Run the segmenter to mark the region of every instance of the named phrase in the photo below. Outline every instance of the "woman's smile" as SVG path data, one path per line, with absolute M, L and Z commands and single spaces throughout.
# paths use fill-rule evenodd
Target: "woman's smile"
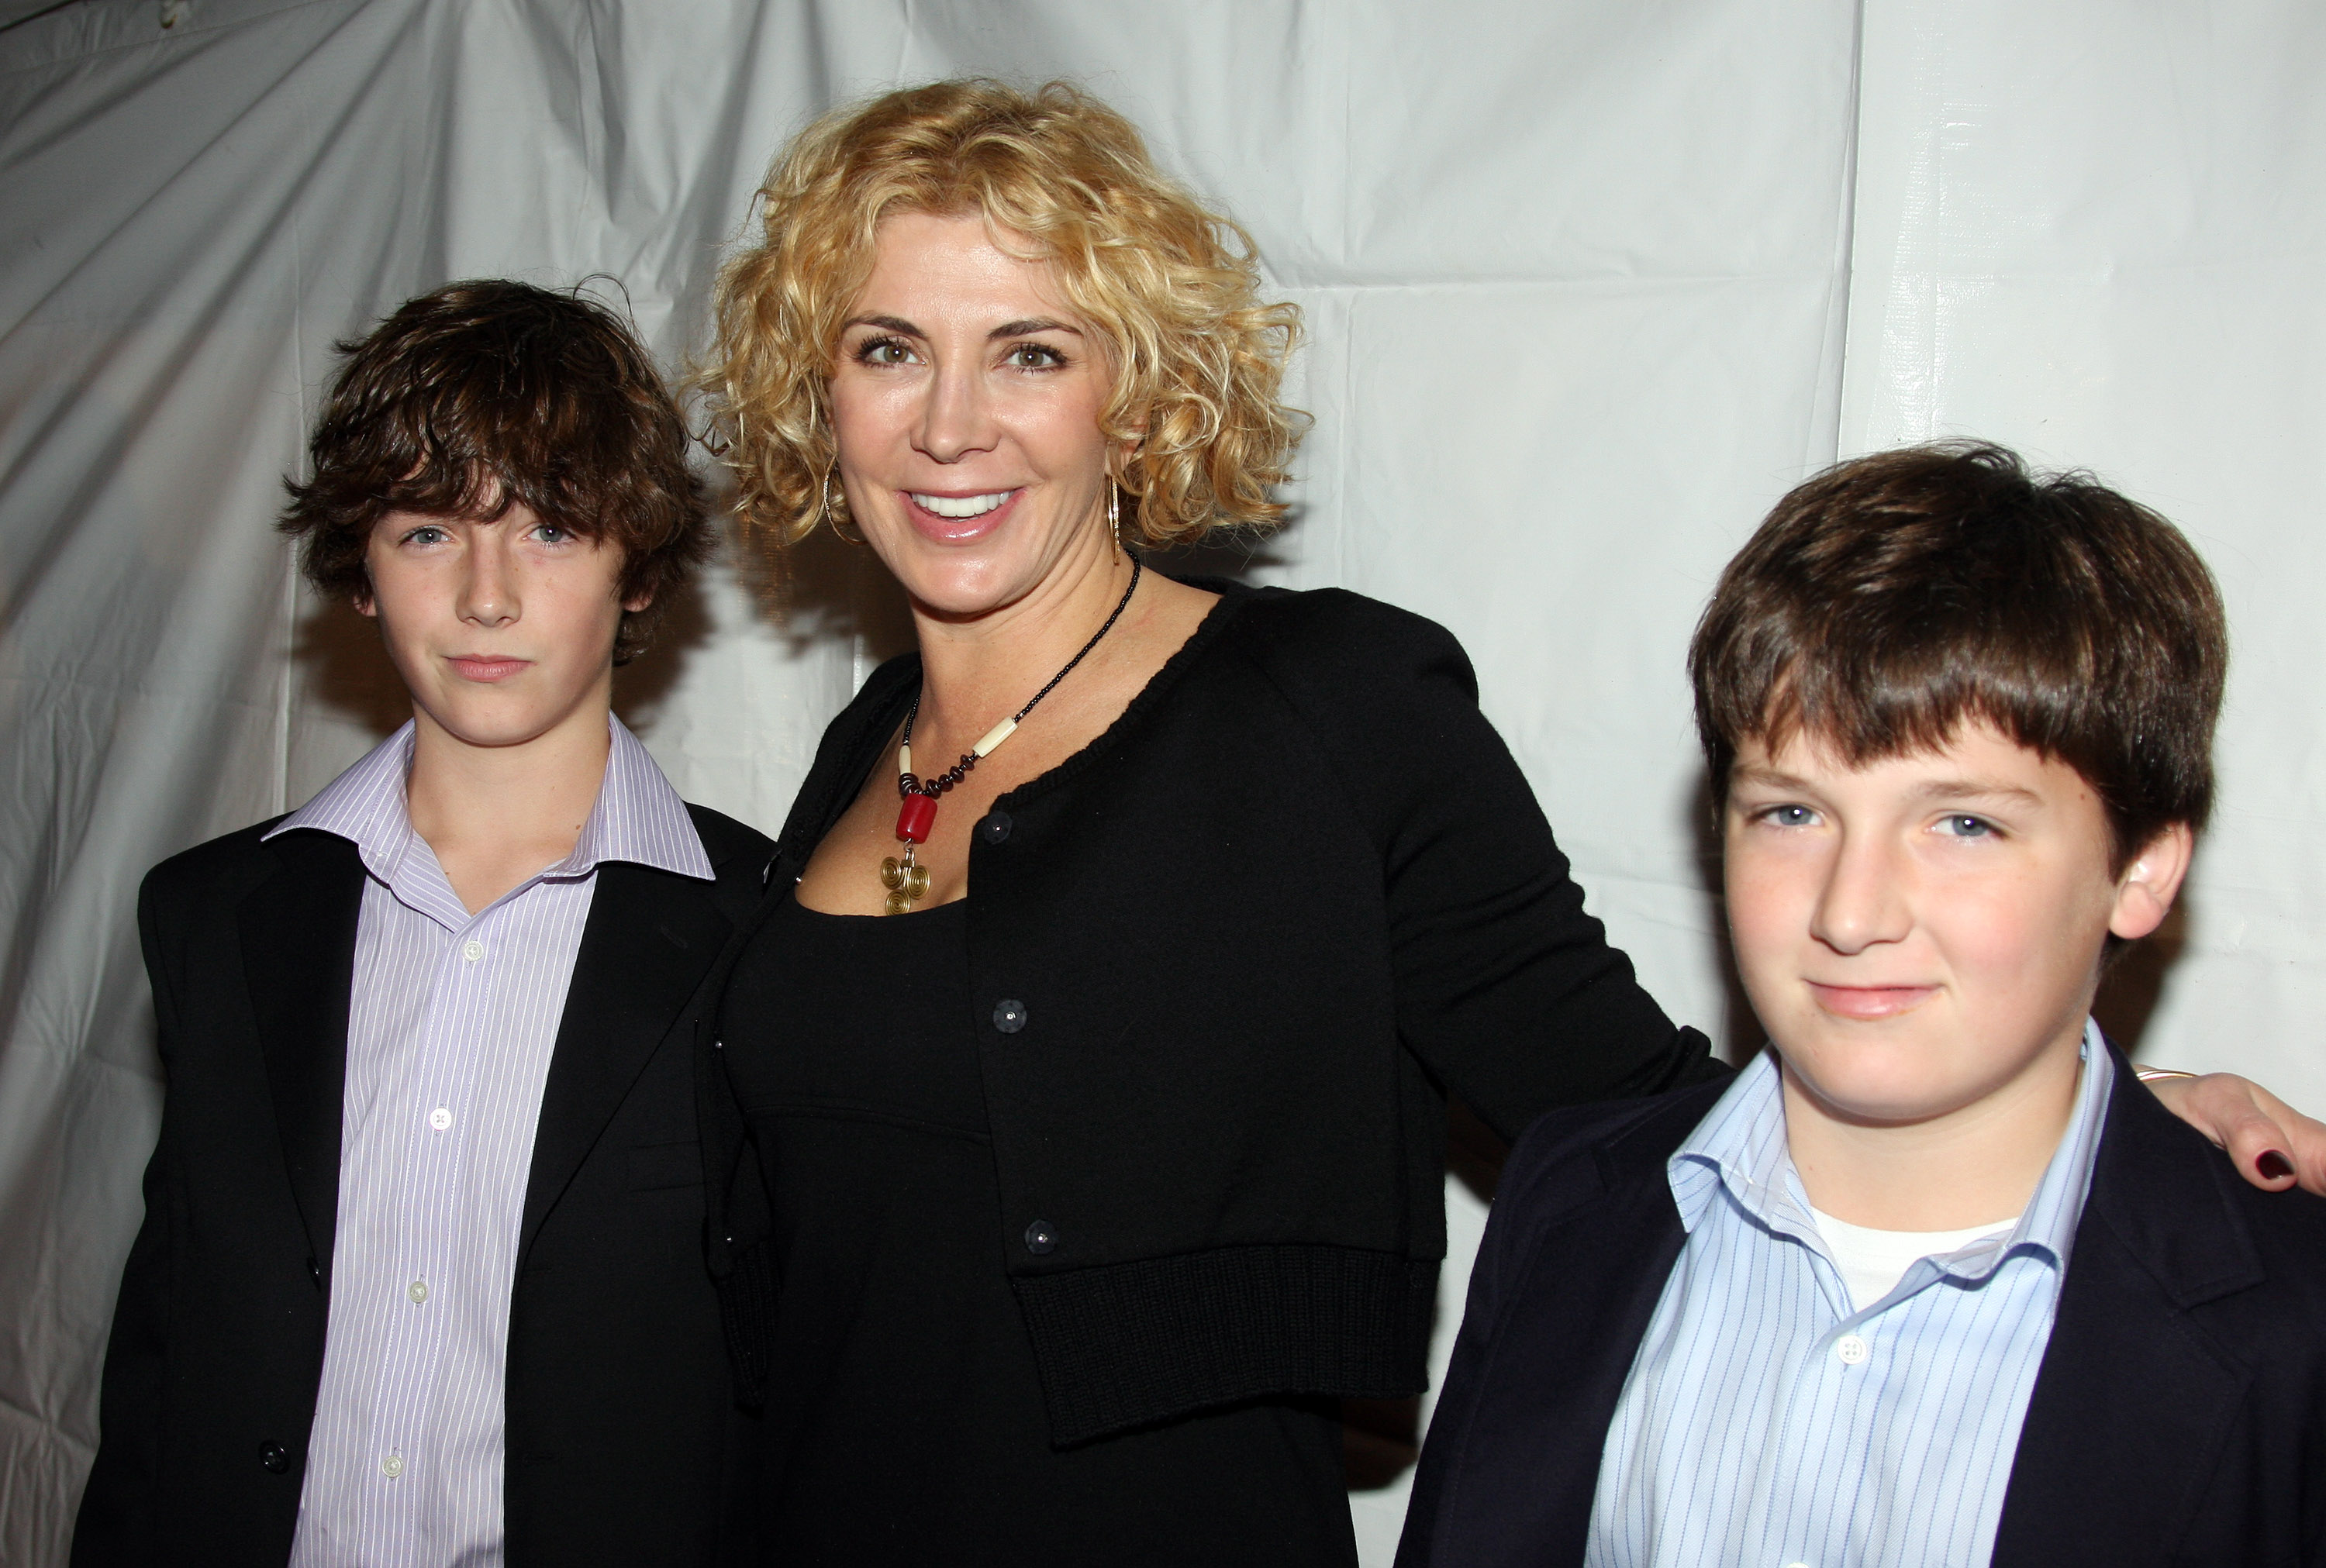
M 931 542 L 944 544 L 966 544 L 984 539 L 999 530 L 1019 509 L 1017 504 L 1026 492 L 1020 487 L 962 495 L 924 491 L 899 491 L 905 514 L 917 533 Z

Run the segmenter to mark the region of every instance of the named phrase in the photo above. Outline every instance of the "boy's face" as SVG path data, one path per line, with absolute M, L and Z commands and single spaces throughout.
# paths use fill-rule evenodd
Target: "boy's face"
M 392 511 L 376 524 L 367 555 L 372 594 L 358 602 L 358 610 L 379 619 L 386 649 L 413 698 L 419 719 L 466 745 L 495 747 L 525 744 L 566 724 L 602 723 L 610 691 L 612 649 L 622 611 L 646 608 L 644 599 L 626 606 L 617 596 L 624 561 L 620 548 L 548 524 L 520 503 L 492 523 Z
M 1726 905 L 1735 949 L 1747 994 L 1790 1072 L 1825 1111 L 1851 1122 L 1890 1125 L 1929 1121 L 2014 1091 L 2070 1062 L 2094 993 L 2106 935 L 2144 937 L 2163 919 L 2187 864 L 2191 835 L 2176 826 L 2112 876 L 2108 824 L 2102 803 L 2079 773 L 1975 721 L 1939 749 L 1849 766 L 1797 733 L 1773 754 L 1757 740 L 1739 749 L 1724 821 Z

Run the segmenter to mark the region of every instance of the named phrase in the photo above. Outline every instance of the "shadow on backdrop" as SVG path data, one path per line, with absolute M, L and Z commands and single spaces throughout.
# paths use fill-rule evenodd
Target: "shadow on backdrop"
M 375 623 L 343 600 L 310 601 L 294 636 L 293 657 L 305 699 L 382 739 L 412 716 L 409 696 L 385 652 Z

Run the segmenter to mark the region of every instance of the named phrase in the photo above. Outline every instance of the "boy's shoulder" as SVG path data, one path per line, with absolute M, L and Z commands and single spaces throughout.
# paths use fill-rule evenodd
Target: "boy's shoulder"
M 2189 1310 L 2247 1297 L 2275 1316 L 2292 1309 L 2306 1338 L 2326 1324 L 2326 1198 L 2300 1191 L 2266 1192 L 2244 1180 L 2225 1154 L 2164 1109 L 2137 1081 L 2120 1054 L 2119 1072 L 2098 1154 L 2078 1245 L 2089 1227 L 2103 1226 L 2170 1297 Z M 2068 1273 L 2071 1285 L 2078 1272 L 2072 1260 Z
M 763 869 L 774 854 L 775 843 L 766 834 L 714 809 L 690 802 L 685 806 L 709 859 L 715 868 L 723 868 L 730 861 L 752 862 L 754 871 Z
M 1539 1220 L 1553 1218 L 1600 1194 L 1642 1179 L 1663 1182 L 1669 1159 L 1735 1081 L 1726 1076 L 1649 1098 L 1560 1108 L 1546 1113 L 1531 1124 L 1513 1146 L 1496 1190 L 1496 1211 Z
M 172 856 L 150 868 L 144 881 L 144 896 L 148 903 L 173 905 L 220 894 L 231 896 L 267 880 L 282 866 L 285 840 L 296 840 L 298 849 L 312 839 L 328 839 L 329 835 L 299 833 L 271 840 L 266 836 L 284 821 L 287 812 L 200 843 Z
M 354 845 L 339 835 L 317 830 L 297 830 L 271 839 L 267 836 L 285 819 L 287 812 L 205 841 L 170 857 L 151 868 L 144 880 L 142 900 L 152 912 L 183 910 L 240 898 L 285 868 L 308 869 L 319 864 L 318 856 L 351 877 L 360 873 L 360 862 Z M 763 833 L 712 808 L 687 802 L 686 810 L 709 859 L 722 882 L 740 876 L 758 878 L 774 855 L 774 842 Z

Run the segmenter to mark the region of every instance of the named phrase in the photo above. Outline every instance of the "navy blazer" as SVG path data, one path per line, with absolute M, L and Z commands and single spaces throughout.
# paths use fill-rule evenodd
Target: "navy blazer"
M 347 1031 L 364 870 L 352 843 L 319 831 L 264 840 L 265 823 L 175 856 L 146 878 L 139 914 L 168 1084 L 160 1139 L 145 1176 L 146 1215 L 126 1266 L 105 1369 L 99 1447 L 77 1519 L 74 1568 L 264 1568 L 289 1558 L 322 1362 L 336 1219 Z M 546 1077 L 525 1202 L 509 1326 L 506 1387 L 505 1547 L 510 1568 L 599 1563 L 696 1568 L 749 1560 L 749 1512 L 759 1423 L 735 1408 L 717 1293 L 702 1255 L 702 1201 L 693 1060 L 704 981 L 732 931 L 760 901 L 772 842 L 713 811 L 688 808 L 717 877 L 710 883 L 623 861 L 600 866 Z
M 2117 1072 L 2058 1311 L 2022 1430 L 1991 1562 L 2000 1568 L 2220 1564 L 2225 1568 L 2326 1568 L 2326 1199 L 2253 1189 L 2205 1139 L 2159 1106 L 2117 1054 Z M 1711 1083 L 1651 1099 L 1555 1112 L 1535 1123 L 1512 1153 L 1489 1222 L 1448 1377 L 1423 1449 L 1397 1563 L 1403 1568 L 1579 1563 L 1584 1558 L 1603 1445 L 1633 1358 L 1686 1237 L 1667 1176 L 1667 1161 L 1726 1087 Z

